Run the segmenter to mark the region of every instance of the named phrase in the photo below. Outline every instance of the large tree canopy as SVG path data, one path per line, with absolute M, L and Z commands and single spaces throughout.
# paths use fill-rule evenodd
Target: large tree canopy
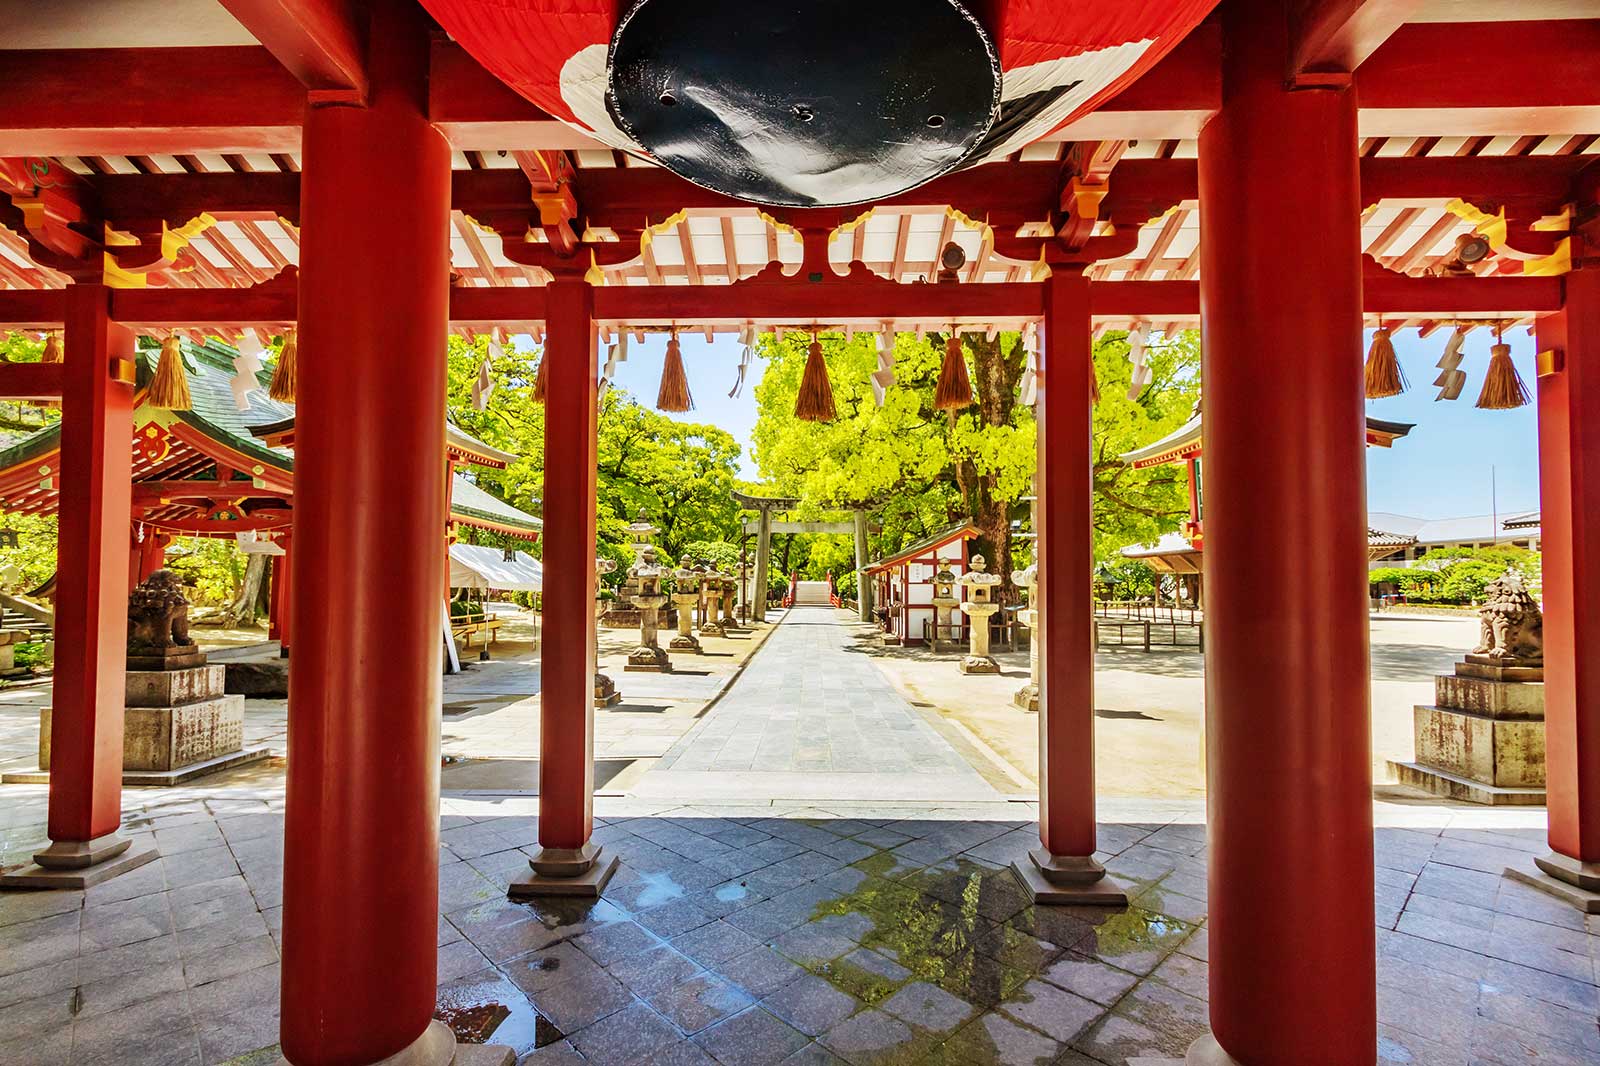
M 715 426 L 678 421 L 640 405 L 623 389 L 611 388 L 602 399 L 598 425 L 597 536 L 601 552 L 628 563 L 626 528 L 641 510 L 660 531 L 655 542 L 674 560 L 695 542 L 737 540 L 738 510 L 731 497 L 741 448 L 731 435 Z M 503 471 L 479 470 L 476 475 L 482 487 L 522 509 L 538 514 L 544 481 L 544 408 L 532 399 L 532 386 L 540 354 L 506 345 L 490 369 L 496 386 L 484 411 L 475 410 L 471 402 L 472 384 L 487 353 L 487 337 L 471 342 L 452 337 L 449 352 L 449 401 L 452 415 L 463 429 L 489 444 L 521 457 Z M 496 538 L 478 534 L 486 542 Z
M 1027 358 L 1017 334 L 1003 334 L 991 341 L 974 333 L 962 337 L 974 388 L 974 405 L 952 417 L 933 408 L 933 396 L 944 351 L 944 336 L 899 334 L 895 347 L 895 381 L 880 407 L 874 401 L 868 375 L 876 368 L 875 337 L 821 337 L 839 415 L 824 425 L 797 420 L 793 409 L 811 337 L 792 333 L 781 340 L 763 337 L 760 350 L 770 363 L 756 391 L 760 414 L 754 433 L 755 454 L 769 493 L 796 496 L 807 513 L 869 505 L 882 528 L 878 550 L 894 550 L 959 517 L 971 517 L 985 533 L 979 544 L 1005 574 L 1022 559 L 1012 559 L 1012 520 L 1026 518 L 1035 467 L 1033 410 L 1016 401 Z M 1095 346 L 1095 367 L 1103 396 L 1094 414 L 1095 554 L 1102 560 L 1129 543 L 1149 540 L 1174 528 L 1187 511 L 1186 483 L 1175 468 L 1133 471 L 1117 457 L 1174 429 L 1189 417 L 1197 395 L 1198 339 L 1192 334 L 1162 339 L 1145 350 L 1153 381 L 1135 400 L 1126 397 L 1131 374 L 1126 333 L 1110 333 Z M 836 564 L 837 550 L 821 553 Z

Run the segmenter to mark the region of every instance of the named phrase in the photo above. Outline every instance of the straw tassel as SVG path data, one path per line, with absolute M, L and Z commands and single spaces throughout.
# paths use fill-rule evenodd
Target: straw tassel
M 1365 394 L 1367 399 L 1379 399 L 1400 394 L 1409 387 L 1398 363 L 1389 328 L 1381 326 L 1375 332 L 1368 354 L 1365 366 Z
M 959 333 L 952 329 L 946 344 L 946 351 L 935 393 L 934 406 L 936 410 L 957 410 L 970 406 L 974 400 Z
M 61 337 L 59 332 L 49 332 L 46 336 L 40 362 L 45 363 L 59 363 L 63 361 L 61 343 Z
M 1091 405 L 1097 405 L 1101 399 L 1101 392 L 1098 383 L 1097 373 L 1092 358 L 1088 361 L 1088 382 Z
M 293 329 L 286 331 L 283 345 L 278 355 L 277 361 L 269 387 L 269 397 L 274 401 L 290 404 L 295 402 L 297 378 L 297 336 Z
M 1476 407 L 1491 410 L 1506 410 L 1518 408 L 1530 403 L 1530 396 L 1511 359 L 1510 346 L 1503 343 L 1497 343 L 1491 347 L 1491 360 Z
M 668 341 L 665 362 L 656 405 L 659 411 L 674 413 L 686 412 L 694 408 L 688 384 L 679 341 L 674 332 Z
M 538 367 L 535 373 L 531 397 L 534 403 L 543 404 L 546 399 L 548 372 L 548 364 L 549 354 L 547 348 L 545 352 L 541 357 Z
M 834 419 L 836 412 L 833 392 L 820 342 L 813 333 L 796 403 L 795 415 L 798 419 L 816 422 L 826 422 Z
M 178 337 L 170 336 L 163 342 L 157 367 L 147 393 L 146 401 L 154 408 L 172 410 L 190 410 L 193 406 Z

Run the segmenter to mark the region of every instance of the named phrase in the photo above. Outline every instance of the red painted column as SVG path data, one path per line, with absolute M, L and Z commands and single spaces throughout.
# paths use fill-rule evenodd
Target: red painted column
M 165 550 L 171 539 L 170 534 L 165 534 L 147 526 L 144 530 L 144 539 L 140 541 L 135 540 L 130 546 L 130 552 L 133 556 L 130 567 L 131 575 L 130 587 L 136 587 L 157 570 L 165 567 Z
M 440 612 L 442 482 L 419 474 L 443 465 L 449 241 L 450 148 L 426 118 L 428 24 L 419 7 L 399 0 L 381 0 L 369 6 L 369 107 L 310 107 L 303 130 L 294 564 L 291 579 L 291 625 L 297 644 L 290 686 L 282 955 L 281 1048 L 294 1066 L 359 1066 L 411 1049 L 407 1062 L 448 1063 L 454 1039 L 432 1020 L 436 988 L 439 750 L 442 642 Z
M 1123 905 L 1127 897 L 1093 857 L 1096 848 L 1092 618 L 1092 437 L 1090 283 L 1079 267 L 1057 267 L 1047 281 L 1040 384 L 1036 411 L 1037 461 L 1037 595 L 1042 624 L 1039 635 L 1040 846 L 1012 867 L 1040 902 Z
M 1585 262 L 1565 277 L 1564 311 L 1538 323 L 1539 350 L 1561 352 L 1561 367 L 1538 378 L 1538 393 L 1545 660 L 1545 731 L 1550 854 L 1535 860 L 1543 875 L 1590 892 L 1600 892 L 1600 263 Z
M 1360 242 L 1356 102 L 1350 87 L 1285 91 L 1286 33 L 1278 0 L 1237 0 L 1223 7 L 1223 106 L 1201 131 L 1199 169 L 1204 410 L 1204 527 L 1211 1035 L 1195 1043 L 1189 1063 L 1243 1063 L 1253 1066 L 1355 1066 L 1376 1061 L 1376 1031 Z
M 109 287 L 76 282 L 66 288 L 55 643 L 48 828 L 51 845 L 34 858 L 42 867 L 85 867 L 122 854 L 130 843 L 119 835 L 126 662 L 127 603 L 130 543 L 133 386 L 113 379 L 113 362 L 133 359 L 134 335 L 109 319 Z
M 268 638 L 280 642 L 280 655 L 286 656 L 291 646 L 292 586 L 292 536 L 280 535 L 276 541 L 285 553 L 272 559 L 272 578 Z
M 544 357 L 549 367 L 545 403 L 545 483 L 543 495 L 543 615 L 553 623 L 542 627 L 541 684 L 539 853 L 530 861 L 532 875 L 509 886 L 512 895 L 598 895 L 616 868 L 616 857 L 602 857 L 602 849 L 591 840 L 592 828 L 596 517 L 596 486 L 598 375 L 592 288 L 577 276 L 557 279 L 549 285 Z

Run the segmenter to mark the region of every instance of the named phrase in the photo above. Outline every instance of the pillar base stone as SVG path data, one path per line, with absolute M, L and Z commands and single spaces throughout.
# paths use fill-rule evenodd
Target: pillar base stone
M 1040 847 L 1031 850 L 1027 862 L 1017 861 L 1012 864 L 1012 870 L 1036 903 L 1051 905 L 1079 905 L 1125 907 L 1129 904 L 1127 893 L 1118 883 L 1105 876 L 1104 868 L 1090 856 L 1054 856 Z
M 1000 674 L 1000 669 L 996 661 L 986 656 L 968 655 L 959 664 L 960 672 L 967 675 L 978 674 Z
M 509 884 L 508 894 L 512 899 L 556 895 L 594 898 L 599 896 L 619 865 L 619 860 L 614 856 L 601 858 L 602 847 L 591 842 L 578 849 L 542 848 L 530 861 L 532 874 Z
M 1025 712 L 1036 713 L 1039 708 L 1039 687 L 1032 682 L 1020 688 L 1014 695 L 1013 700 L 1014 705 Z
M 695 636 L 680 634 L 672 639 L 669 644 L 669 650 L 699 654 L 704 653 L 699 641 Z
M 132 842 L 118 833 L 110 833 L 86 842 L 54 842 L 35 856 L 33 864 L 0 877 L 0 889 L 84 889 L 149 863 L 159 856 L 153 846 L 131 848 Z
M 507 1046 L 492 1045 L 458 1044 L 452 1031 L 442 1022 L 434 1019 L 418 1038 L 399 1052 L 376 1062 L 370 1066 L 514 1066 L 516 1055 L 515 1050 Z M 276 1061 L 276 1066 L 293 1066 L 281 1054 Z
M 1243 1066 L 1239 1062 L 1226 1052 L 1212 1034 L 1208 1033 L 1192 1044 L 1184 1061 L 1185 1066 Z
M 1556 853 L 1534 858 L 1534 867 L 1507 867 L 1503 873 L 1511 879 L 1566 901 L 1583 913 L 1600 914 L 1600 864 L 1581 862 Z

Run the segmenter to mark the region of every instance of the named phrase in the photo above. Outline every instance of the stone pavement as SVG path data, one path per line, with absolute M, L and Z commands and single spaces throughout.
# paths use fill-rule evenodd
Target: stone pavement
M 598 798 L 596 839 L 623 860 L 602 901 L 514 903 L 504 898 L 508 880 L 524 870 L 537 832 L 534 799 L 444 798 L 438 1014 L 463 1032 L 499 1016 L 487 1039 L 516 1047 L 522 1066 L 580 1063 L 753 1066 L 850 1063 L 1122 1065 L 1177 1056 L 1206 1026 L 1205 838 L 1197 804 L 1108 801 L 1099 857 L 1131 888 L 1134 904 L 1125 914 L 1031 906 L 1004 867 L 1035 841 L 1032 805 L 1000 803 L 947 806 L 879 803 L 676 805 Z M 282 791 L 240 789 L 128 794 L 127 831 L 161 850 L 160 860 L 84 893 L 0 894 L 0 1062 L 37 1066 L 265 1064 L 277 1039 L 282 842 Z M 1501 867 L 1543 850 L 1542 812 L 1379 806 L 1376 842 L 1380 1062 L 1435 1066 L 1572 1066 L 1600 1059 L 1596 970 L 1600 925 L 1500 875 Z M 17 861 L 43 838 L 44 788 L 15 786 L 0 817 L 5 862 Z
M 968 744 L 964 753 L 933 725 L 938 716 L 923 716 L 899 694 L 870 657 L 854 645 L 858 628 L 853 617 L 830 606 L 789 609 L 745 671 L 702 718 L 630 790 L 637 796 L 825 798 L 966 801 L 989 801 L 1002 796 L 974 767 L 985 758 Z

